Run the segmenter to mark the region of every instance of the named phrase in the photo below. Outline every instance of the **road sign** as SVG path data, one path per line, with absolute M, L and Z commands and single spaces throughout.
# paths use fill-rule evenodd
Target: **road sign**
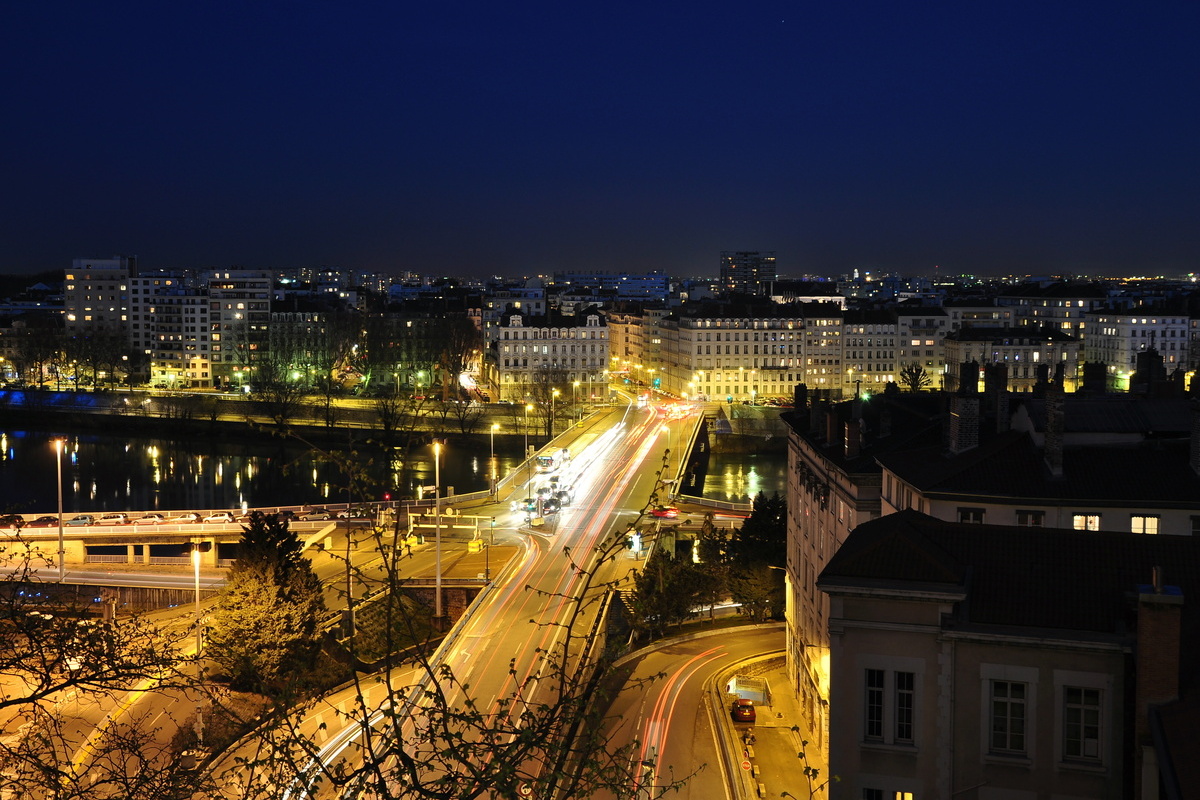
M 748 771 L 751 769 L 751 762 L 748 760 L 743 760 L 741 763 L 741 769 Z
M 518 794 L 522 797 L 531 797 L 533 793 L 533 789 L 531 785 L 527 784 L 521 784 L 518 788 Z

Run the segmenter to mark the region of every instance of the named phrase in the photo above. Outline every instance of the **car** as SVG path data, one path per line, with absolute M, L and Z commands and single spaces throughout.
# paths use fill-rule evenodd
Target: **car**
M 562 488 L 554 494 L 554 499 L 562 506 L 570 506 L 573 501 L 573 490 L 569 487 Z
M 103 526 L 112 525 L 124 525 L 129 524 L 129 518 L 127 514 L 118 512 L 102 515 L 95 523 Z
M 756 710 L 753 700 L 740 698 L 732 702 L 731 711 L 731 716 L 734 722 L 756 722 Z
M 235 518 L 233 513 L 229 511 L 220 511 L 211 513 L 204 518 L 202 522 L 209 524 L 230 524 L 234 522 Z
M 164 514 L 156 512 L 150 512 L 132 521 L 134 525 L 141 525 L 150 524 L 157 525 L 166 523 L 167 519 Z
M 193 512 L 183 512 L 171 518 L 167 521 L 170 524 L 191 524 L 198 523 L 202 520 L 200 514 Z
M 357 506 L 338 511 L 336 515 L 337 519 L 368 519 L 374 517 L 374 512 L 370 508 Z
M 27 526 L 23 516 L 19 514 L 10 514 L 0 517 L 0 527 L 7 528 L 18 529 Z
M 94 516 L 90 514 L 80 514 L 64 521 L 64 525 L 71 526 L 89 526 L 94 525 L 96 520 Z
M 296 518 L 301 521 L 316 521 L 329 520 L 333 518 L 333 514 L 328 509 L 317 507 L 305 511 L 299 514 Z
M 27 523 L 25 527 L 34 528 L 57 527 L 59 518 L 53 515 L 45 515 L 36 518 L 31 522 Z
M 677 508 L 672 506 L 664 506 L 660 505 L 653 508 L 650 513 L 653 517 L 673 519 L 678 517 L 679 512 Z
M 521 500 L 512 502 L 511 507 L 513 511 L 519 511 L 529 513 L 535 512 L 537 509 L 538 500 L 533 497 L 528 497 Z
M 560 509 L 559 501 L 553 498 L 547 498 L 541 502 L 541 513 L 545 515 L 557 513 Z

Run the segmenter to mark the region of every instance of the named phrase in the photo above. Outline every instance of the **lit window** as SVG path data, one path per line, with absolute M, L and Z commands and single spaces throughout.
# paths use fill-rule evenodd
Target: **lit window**
M 1074 514 L 1072 518 L 1073 522 L 1073 528 L 1077 530 L 1100 531 L 1100 514 Z
M 1159 517 L 1156 515 L 1136 515 L 1131 515 L 1131 529 L 1133 533 L 1142 534 L 1157 534 L 1159 531 Z

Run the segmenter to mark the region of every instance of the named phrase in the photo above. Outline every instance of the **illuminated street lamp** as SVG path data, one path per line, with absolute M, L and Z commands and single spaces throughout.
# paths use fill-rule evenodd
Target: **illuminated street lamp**
M 524 456 L 526 464 L 527 483 L 529 478 L 529 445 L 528 441 L 529 427 L 529 420 L 528 418 L 529 412 L 534 409 L 532 404 L 526 404 L 525 409 L 525 423 L 524 427 L 525 439 L 525 447 Z
M 549 439 L 554 439 L 555 399 L 560 395 L 560 391 L 558 389 L 554 389 L 551 394 L 550 407 L 550 412 L 548 424 Z
M 573 406 L 575 409 L 579 418 L 581 419 L 581 411 L 578 406 L 577 393 L 580 384 L 581 383 L 577 380 L 573 382 Z
M 440 623 L 442 616 L 442 579 L 441 556 L 440 513 L 440 462 L 441 442 L 435 440 L 434 445 L 435 467 L 435 619 Z
M 63 521 L 62 460 L 62 454 L 65 443 L 64 439 L 58 438 L 53 440 L 56 454 L 57 470 L 58 531 L 58 581 L 63 582 L 65 575 L 65 564 L 64 559 L 65 555 Z
M 490 430 L 490 440 L 491 490 L 494 494 L 496 487 L 497 473 L 494 449 L 494 439 L 495 433 L 500 427 L 498 423 L 492 423 Z

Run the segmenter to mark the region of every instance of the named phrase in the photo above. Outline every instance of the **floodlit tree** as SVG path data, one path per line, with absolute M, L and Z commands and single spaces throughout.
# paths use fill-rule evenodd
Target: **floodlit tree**
M 318 616 L 324 607 L 321 587 L 307 558 L 301 554 L 303 545 L 286 521 L 254 511 L 243 531 L 238 558 L 229 572 L 224 590 L 212 618 L 209 657 L 227 672 L 233 687 L 278 694 L 311 668 L 319 646 L 316 628 Z
M 693 610 L 701 604 L 702 577 L 699 570 L 688 558 L 679 558 L 662 548 L 655 548 L 641 570 L 636 573 L 633 597 L 634 625 L 635 634 L 644 640 L 662 637 L 670 629 L 693 617 Z
M 916 362 L 903 366 L 898 375 L 900 384 L 906 388 L 909 392 L 917 392 L 922 391 L 932 384 L 932 380 L 923 366 Z

